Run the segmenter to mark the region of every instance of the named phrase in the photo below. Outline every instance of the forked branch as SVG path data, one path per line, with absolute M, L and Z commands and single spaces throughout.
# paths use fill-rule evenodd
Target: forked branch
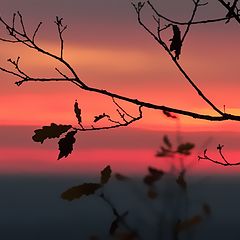
M 8 59 L 8 61 L 15 70 L 0 67 L 0 70 L 19 79 L 15 83 L 19 86 L 27 82 L 52 82 L 50 81 L 60 82 L 64 81 L 74 84 L 81 89 L 85 91 L 97 93 L 111 98 L 114 105 L 119 116 L 117 120 L 111 117 L 110 114 L 102 113 L 94 117 L 94 124 L 89 127 L 85 127 L 81 121 L 81 110 L 77 107 L 75 112 L 78 119 L 79 127 L 71 127 L 73 131 L 67 137 L 73 139 L 74 134 L 79 131 L 92 131 L 116 128 L 127 126 L 139 120 L 143 117 L 142 108 L 146 108 L 163 111 L 163 113 L 173 113 L 190 117 L 197 119 L 202 119 L 210 121 L 225 121 L 227 120 L 240 121 L 240 116 L 231 114 L 221 110 L 205 95 L 182 66 L 179 60 L 183 44 L 191 28 L 196 25 L 214 23 L 223 21 L 228 22 L 232 19 L 236 19 L 240 24 L 239 15 L 239 10 L 237 7 L 238 0 L 234 0 L 232 5 L 228 4 L 221 0 L 217 0 L 228 10 L 227 16 L 213 19 L 194 20 L 199 7 L 207 6 L 207 2 L 200 0 L 192 0 L 193 4 L 193 9 L 188 21 L 184 22 L 175 21 L 160 14 L 150 0 L 143 2 L 132 3 L 137 15 L 138 22 L 143 29 L 158 43 L 160 47 L 164 49 L 177 69 L 192 87 L 198 95 L 214 111 L 216 115 L 209 115 L 182 109 L 152 103 L 132 98 L 99 88 L 91 87 L 79 77 L 76 71 L 64 57 L 64 43 L 63 32 L 68 28 L 63 23 L 63 18 L 57 17 L 55 22 L 60 43 L 60 53 L 56 54 L 44 49 L 36 42 L 36 38 L 42 24 L 41 21 L 31 35 L 27 31 L 22 15 L 18 12 L 14 14 L 11 22 L 9 23 L 0 18 L 0 22 L 6 30 L 8 35 L 7 39 L 1 36 L 0 41 L 17 44 L 18 43 L 27 47 L 61 63 L 64 69 L 54 68 L 60 76 L 45 78 L 31 76 L 22 69 L 19 64 L 20 56 L 16 60 Z M 153 19 L 156 23 L 156 31 L 152 31 L 150 27 L 143 21 L 142 14 L 143 7 L 148 7 L 153 13 Z M 134 116 L 126 111 L 118 102 L 119 100 L 125 102 L 135 105 L 138 109 L 138 115 Z M 199 157 L 199 159 L 205 159 L 223 165 L 239 165 L 229 163 L 222 155 L 222 147 L 218 149 L 223 162 L 223 164 L 208 157 L 205 150 L 203 157 Z M 166 31 L 171 26 L 173 30 L 173 35 L 171 39 L 171 44 L 162 37 L 162 32 Z M 105 118 L 110 125 L 101 126 L 97 125 L 100 120 L 102 124 Z M 64 74 L 65 70 L 69 71 L 69 74 Z M 181 28 L 185 28 L 182 35 Z M 19 20 L 19 24 L 15 23 Z

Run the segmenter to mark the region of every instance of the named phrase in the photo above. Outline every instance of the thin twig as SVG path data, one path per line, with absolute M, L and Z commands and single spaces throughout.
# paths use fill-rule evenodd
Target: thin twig
M 240 160 L 239 162 L 231 163 L 228 161 L 226 159 L 223 153 L 222 154 L 222 150 L 224 146 L 219 144 L 217 148 L 218 151 L 223 161 L 224 162 L 216 160 L 215 160 L 208 156 L 207 153 L 207 149 L 204 150 L 203 156 L 198 156 L 198 160 L 201 161 L 199 160 L 204 160 L 212 162 L 215 164 L 216 164 L 224 166 L 236 166 L 240 165 Z
M 182 22 L 170 19 L 159 13 L 150 1 L 147 1 L 147 4 L 150 6 L 157 16 L 173 24 L 182 25 L 188 25 L 188 22 Z M 192 22 L 192 25 L 205 24 L 211 23 L 215 23 L 225 21 L 229 19 L 226 17 L 222 17 L 220 18 L 210 19 L 195 21 Z M 233 18 L 232 16 L 231 18 Z

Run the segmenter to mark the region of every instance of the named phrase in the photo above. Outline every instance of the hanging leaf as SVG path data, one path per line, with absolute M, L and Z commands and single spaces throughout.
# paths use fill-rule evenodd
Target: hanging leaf
M 62 134 L 68 131 L 68 130 L 73 127 L 70 125 L 58 125 L 52 122 L 50 126 L 43 126 L 42 129 L 38 129 L 34 131 L 35 133 L 36 134 L 32 137 L 33 141 L 37 142 L 41 142 L 42 144 L 48 137 L 48 139 L 55 138 L 59 138 L 61 135 Z
M 181 39 L 181 32 L 178 26 L 176 25 L 172 25 L 173 34 L 173 38 L 169 40 L 171 41 L 170 47 L 170 51 L 174 51 L 175 53 L 175 58 L 178 59 L 179 59 L 179 57 L 181 53 L 182 42 Z
M 187 182 L 185 180 L 185 171 L 181 171 L 180 174 L 176 180 L 176 183 L 184 190 L 188 189 L 187 188 Z
M 87 196 L 93 194 L 100 188 L 101 188 L 101 185 L 96 183 L 84 183 L 84 184 L 77 186 L 75 186 L 69 189 L 61 194 L 61 198 L 65 200 L 71 201 L 75 199 L 78 199 L 85 195 Z
M 79 124 L 82 122 L 81 113 L 81 109 L 79 108 L 77 100 L 76 99 L 74 106 L 74 110 L 76 117 L 78 121 L 78 125 Z
M 163 140 L 164 143 L 167 147 L 171 149 L 172 147 L 172 145 L 167 135 L 164 135 Z
M 165 173 L 161 170 L 156 169 L 151 167 L 149 167 L 148 170 L 149 170 L 149 174 L 145 176 L 143 180 L 145 184 L 149 185 L 149 186 L 153 185 L 156 181 L 160 180 L 164 174 Z
M 71 155 L 71 153 L 73 149 L 73 144 L 75 143 L 76 139 L 75 140 L 74 135 L 78 132 L 76 131 L 70 131 L 72 132 L 68 132 L 65 137 L 60 139 L 58 143 L 59 144 L 59 148 L 60 152 L 58 156 L 58 160 L 64 157 L 66 158 L 70 153 Z
M 179 118 L 178 117 L 170 112 L 169 112 L 165 110 L 162 111 L 165 116 L 169 118 L 175 119 Z
M 107 183 L 109 180 L 111 176 L 112 171 L 110 166 L 108 164 L 108 166 L 104 168 L 101 172 L 101 183 L 102 185 Z
M 110 116 L 104 113 L 100 115 L 93 117 L 95 118 L 94 121 L 95 123 L 106 117 L 108 117 Z
M 185 144 L 180 144 L 177 149 L 177 152 L 184 155 L 189 155 L 191 154 L 191 150 L 196 146 L 192 143 L 183 143 Z

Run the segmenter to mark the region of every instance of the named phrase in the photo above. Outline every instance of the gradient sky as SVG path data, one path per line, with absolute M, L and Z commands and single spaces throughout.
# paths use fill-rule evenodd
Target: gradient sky
M 137 23 L 136 15 L 129 1 L 109 0 L 100 1 L 92 0 L 67 1 L 9 0 L 1 4 L 1 17 L 10 20 L 12 13 L 19 10 L 25 18 L 27 28 L 31 33 L 40 20 L 44 22 L 37 40 L 43 46 L 56 54 L 59 50 L 59 43 L 53 21 L 56 15 L 63 17 L 69 29 L 64 33 L 65 45 L 65 57 L 76 70 L 80 77 L 89 85 L 113 91 L 120 94 L 158 104 L 206 113 L 213 112 L 198 96 L 177 70 L 166 54 Z M 114 109 L 110 99 L 94 94 L 81 91 L 69 83 L 30 83 L 17 87 L 14 83 L 17 79 L 0 72 L 1 85 L 0 94 L 0 105 L 1 109 L 0 122 L 1 133 L 0 145 L 2 172 L 27 173 L 35 172 L 44 173 L 64 173 L 76 170 L 76 165 L 82 171 L 89 171 L 88 163 L 100 170 L 105 163 L 116 165 L 116 169 L 132 171 L 136 162 L 131 159 L 140 159 L 139 171 L 143 171 L 144 167 L 155 162 L 154 152 L 161 142 L 164 133 L 175 132 L 179 123 L 165 118 L 161 112 L 144 110 L 144 119 L 127 129 L 116 131 L 111 133 L 84 134 L 84 141 L 80 135 L 76 150 L 69 159 L 63 160 L 61 164 L 55 161 L 57 153 L 57 145 L 39 145 L 31 141 L 32 130 L 52 122 L 74 124 L 73 102 L 77 99 L 83 111 L 83 117 L 87 123 L 95 116 L 103 112 L 111 113 Z M 186 71 L 215 105 L 222 109 L 225 104 L 227 112 L 238 114 L 240 112 L 238 100 L 239 88 L 238 60 L 240 32 L 237 24 L 232 20 L 229 24 L 220 23 L 198 26 L 191 29 L 183 48 L 180 62 Z M 181 117 L 180 125 L 185 141 L 189 141 L 185 132 L 195 133 L 190 138 L 198 144 L 199 152 L 209 138 L 213 138 L 211 145 L 211 152 L 215 153 L 215 145 L 219 143 L 225 144 L 229 155 L 234 162 L 239 156 L 236 131 L 239 132 L 239 124 L 233 122 L 213 123 Z M 22 56 L 21 65 L 25 71 L 37 77 L 55 76 L 54 67 L 58 67 L 64 71 L 58 63 L 16 44 L 12 45 L 0 41 L 0 66 L 8 67 L 6 59 Z M 176 1 L 156 1 L 152 1 L 162 14 L 177 20 L 187 20 L 191 14 L 192 4 L 190 0 L 181 1 L 183 5 L 176 6 Z M 215 1 L 211 1 L 208 7 L 202 8 L 197 16 L 197 19 L 220 17 L 227 12 Z M 209 169 L 221 172 L 220 168 L 204 164 L 195 167 L 204 171 Z M 144 18 L 149 25 L 155 25 L 147 8 L 144 12 Z M 167 31 L 165 36 L 167 40 L 171 38 L 171 31 Z M 132 106 L 124 105 L 128 109 L 136 112 Z M 199 132 L 205 132 L 199 141 Z M 0 33 L 3 34 L 4 29 L 0 27 Z M 138 138 L 141 144 L 136 144 Z M 219 136 L 218 131 L 224 132 Z

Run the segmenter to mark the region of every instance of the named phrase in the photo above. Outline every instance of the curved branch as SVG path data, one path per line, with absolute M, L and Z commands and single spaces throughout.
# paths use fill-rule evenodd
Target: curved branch
M 20 85 L 25 82 L 39 82 L 62 81 L 67 81 L 71 82 L 76 85 L 83 90 L 98 93 L 116 99 L 122 100 L 127 102 L 132 103 L 140 107 L 144 107 L 152 109 L 165 111 L 187 116 L 197 119 L 202 119 L 210 121 L 220 121 L 231 120 L 240 121 L 240 116 L 224 113 L 217 108 L 205 96 L 186 73 L 180 65 L 172 54 L 167 45 L 159 38 L 148 29 L 142 22 L 140 18 L 140 9 L 137 13 L 139 22 L 144 28 L 167 52 L 179 70 L 198 93 L 215 111 L 222 116 L 215 116 L 197 113 L 198 112 L 189 111 L 161 105 L 159 105 L 131 98 L 121 95 L 102 89 L 95 88 L 89 86 L 80 79 L 75 71 L 67 61 L 60 56 L 55 55 L 45 50 L 40 47 L 25 33 L 19 32 L 16 28 L 9 25 L 0 17 L 0 22 L 2 22 L 8 31 L 11 37 L 13 37 L 16 41 L 36 50 L 41 53 L 55 59 L 63 64 L 72 73 L 73 77 L 69 77 L 62 73 L 60 70 L 56 69 L 61 75 L 64 78 L 32 78 L 27 75 L 23 76 L 3 68 L 0 68 L 3 71 L 18 77 L 23 80 L 16 82 L 17 85 Z M 124 126 L 129 125 L 129 122 L 127 121 Z M 35 30 L 34 34 L 35 33 L 39 30 Z M 142 8 L 144 4 L 140 6 Z M 135 118 L 131 119 L 135 121 Z M 18 38 L 20 37 L 24 40 Z M 87 129 L 89 130 L 93 128 Z
M 201 98 L 209 105 L 213 108 L 212 109 L 218 113 L 223 116 L 224 114 L 221 110 L 216 107 L 203 93 L 192 80 L 181 66 L 178 62 L 175 56 L 173 56 L 173 55 L 168 47 L 164 41 L 153 33 L 142 21 L 141 18 L 141 11 L 143 7 L 139 8 L 134 4 L 132 4 L 134 7 L 136 11 L 138 19 L 139 24 L 158 42 L 161 45 L 171 58 L 174 63 L 179 70 L 186 79 L 190 84 L 196 91 Z
M 215 160 L 207 155 L 207 149 L 204 150 L 203 156 L 198 156 L 198 160 L 201 161 L 199 160 L 204 160 L 212 162 L 215 164 L 221 165 L 224 166 L 236 166 L 240 165 L 240 162 L 231 163 L 228 161 L 227 160 L 222 151 L 222 150 L 224 146 L 219 144 L 217 148 L 219 154 L 222 160 L 223 161 Z
M 159 13 L 150 1 L 147 1 L 147 3 L 152 9 L 157 16 L 163 19 L 168 22 L 172 23 L 173 24 L 182 25 L 182 26 L 190 24 L 188 22 L 182 22 L 178 21 L 168 18 L 163 15 Z M 194 20 L 191 24 L 194 25 L 202 24 L 215 23 L 225 21 L 229 19 L 228 17 L 222 17 L 220 18 L 210 19 L 195 21 Z M 232 16 L 231 18 L 233 18 Z

